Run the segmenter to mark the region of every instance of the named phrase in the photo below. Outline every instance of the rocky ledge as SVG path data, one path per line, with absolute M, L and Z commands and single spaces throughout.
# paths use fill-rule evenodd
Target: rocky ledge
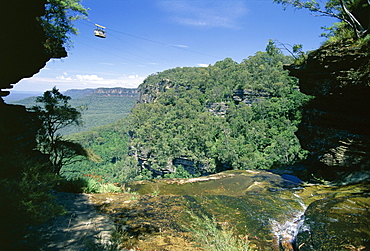
M 304 93 L 315 97 L 303 109 L 303 120 L 297 133 L 303 148 L 311 152 L 308 162 L 309 169 L 308 173 L 313 173 L 325 179 L 333 180 L 347 178 L 350 172 L 353 177 L 354 172 L 366 173 L 370 166 L 370 101 L 370 45 L 355 46 L 348 41 L 324 46 L 310 54 L 304 64 L 284 66 L 289 70 L 291 75 L 299 78 L 300 90 Z M 363 179 L 367 179 L 368 175 L 363 175 Z

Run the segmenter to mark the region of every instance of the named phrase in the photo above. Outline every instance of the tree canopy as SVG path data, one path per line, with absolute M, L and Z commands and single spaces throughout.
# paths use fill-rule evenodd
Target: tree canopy
M 144 165 L 154 172 L 173 168 L 174 160 L 178 158 L 184 158 L 193 162 L 198 172 L 211 173 L 229 169 L 266 169 L 276 166 L 290 164 L 304 157 L 305 152 L 301 149 L 298 140 L 294 134 L 300 119 L 299 107 L 309 98 L 299 92 L 296 79 L 289 77 L 287 72 L 283 70 L 283 65 L 292 62 L 292 58 L 285 55 L 270 41 L 266 52 L 259 52 L 239 63 L 227 58 L 208 67 L 187 67 L 171 69 L 149 76 L 140 87 L 141 92 L 148 93 L 154 97 L 154 102 L 138 104 L 129 116 L 130 154 L 145 162 Z M 160 92 L 153 91 L 159 86 L 159 83 L 168 83 Z
M 45 32 L 47 39 L 45 45 L 46 50 L 54 57 L 58 57 L 60 53 L 62 46 L 70 46 L 71 42 L 70 35 L 74 35 L 77 34 L 77 30 L 73 24 L 75 20 L 87 17 L 87 9 L 81 5 L 81 0 L 47 0 L 47 4 L 45 6 L 45 15 L 38 19 L 39 20 Z
M 282 4 L 285 8 L 290 5 L 298 9 L 307 9 L 312 12 L 321 15 L 333 17 L 339 19 L 341 23 L 337 24 L 330 28 L 331 31 L 330 35 L 339 36 L 348 36 L 348 34 L 344 34 L 349 32 L 351 37 L 358 38 L 362 38 L 370 34 L 370 22 L 369 18 L 370 12 L 370 0 L 333 0 L 323 1 L 319 2 L 315 0 L 274 0 L 274 2 Z
M 53 173 L 59 174 L 62 167 L 67 164 L 72 162 L 76 156 L 82 156 L 87 157 L 88 155 L 87 151 L 79 144 L 74 142 L 63 139 L 61 134 L 58 133 L 59 130 L 73 124 L 78 125 L 80 124 L 81 113 L 76 108 L 72 107 L 67 103 L 71 98 L 60 93 L 58 89 L 55 87 L 50 91 L 45 91 L 43 95 L 37 98 L 36 102 L 44 104 L 43 106 L 37 105 L 32 107 L 30 110 L 36 113 L 38 117 L 42 122 L 41 128 L 39 130 L 37 139 L 38 141 L 38 149 L 43 153 L 48 155 L 51 162 L 52 163 Z

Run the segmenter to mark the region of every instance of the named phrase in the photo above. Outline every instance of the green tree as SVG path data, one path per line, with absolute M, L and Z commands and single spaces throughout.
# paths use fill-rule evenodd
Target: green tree
M 47 0 L 45 7 L 45 15 L 39 18 L 39 21 L 41 24 L 47 37 L 45 44 L 45 47 L 48 53 L 57 58 L 60 53 L 63 46 L 70 46 L 71 42 L 70 35 L 77 35 L 77 29 L 73 26 L 73 21 L 87 17 L 87 9 L 80 4 L 81 0 Z
M 37 138 L 38 144 L 38 149 L 43 153 L 48 155 L 52 165 L 52 172 L 56 174 L 60 174 L 61 169 L 64 165 L 69 164 L 77 160 L 76 157 L 80 156 L 84 157 L 88 157 L 88 152 L 79 144 L 62 138 L 62 135 L 57 132 L 59 130 L 73 124 L 77 125 L 81 125 L 81 114 L 79 110 L 69 105 L 68 102 L 71 98 L 60 93 L 58 89 L 55 87 L 50 91 L 45 91 L 43 96 L 37 97 L 36 102 L 44 104 L 43 106 L 35 105 L 30 110 L 36 113 L 38 117 L 42 122 L 41 128 L 39 129 Z
M 298 9 L 307 9 L 313 13 L 317 13 L 321 15 L 333 17 L 339 19 L 343 25 L 339 28 L 347 28 L 351 30 L 353 38 L 362 38 L 366 36 L 370 33 L 370 23 L 369 19 L 370 9 L 370 0 L 333 0 L 323 1 L 323 3 L 320 3 L 315 0 L 309 0 L 305 1 L 301 0 L 274 0 L 274 2 L 282 4 L 286 8 L 289 4 Z M 334 35 L 339 33 L 334 31 Z M 333 29 L 337 29 L 334 26 Z
M 297 90 L 297 80 L 288 76 L 288 72 L 283 70 L 283 65 L 292 62 L 293 58 L 282 53 L 271 39 L 268 44 L 265 52 L 259 52 L 240 63 L 228 58 L 207 67 L 191 67 L 171 69 L 148 77 L 140 87 L 142 93 L 148 93 L 152 95 L 151 102 L 138 104 L 128 117 L 129 125 L 129 153 L 140 161 L 140 167 L 149 169 L 157 174 L 167 169 L 174 170 L 173 161 L 177 158 L 185 158 L 193 162 L 197 173 L 213 173 L 228 169 L 244 169 L 269 168 L 283 165 L 287 165 L 304 158 L 304 154 L 294 133 L 300 120 L 300 114 L 298 107 L 308 99 Z M 168 85 L 163 87 L 163 79 L 167 79 Z

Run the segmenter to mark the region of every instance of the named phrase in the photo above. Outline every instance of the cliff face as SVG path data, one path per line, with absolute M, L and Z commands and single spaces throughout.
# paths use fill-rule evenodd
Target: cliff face
M 10 92 L 2 89 L 9 89 L 14 84 L 23 78 L 30 77 L 39 71 L 52 56 L 45 51 L 44 44 L 47 38 L 44 33 L 42 28 L 36 18 L 45 14 L 45 0 L 21 0 L 17 1 L 4 1 L 0 4 L 2 12 L 0 16 L 0 21 L 3 25 L 1 29 L 1 39 L 0 46 L 1 50 L 0 65 L 0 145 L 0 178 L 10 176 L 19 175 L 20 161 L 26 162 L 25 158 L 31 157 L 36 158 L 40 156 L 34 150 L 36 142 L 35 138 L 40 123 L 34 115 L 26 111 L 25 107 L 5 104 L 1 96 L 7 96 Z M 63 47 L 64 53 L 60 54 L 61 57 L 67 55 Z
M 141 85 L 138 87 L 137 94 L 137 98 L 139 103 L 149 103 L 155 101 L 160 92 L 164 92 L 168 89 L 173 88 L 174 84 L 168 79 L 163 79 L 163 80 L 154 85 Z
M 344 43 L 332 44 L 334 45 L 325 46 L 310 54 L 306 62 L 299 66 L 291 65 L 286 67 L 292 76 L 299 78 L 300 88 L 303 93 L 315 96 L 303 109 L 303 120 L 297 133 L 303 148 L 311 152 L 308 160 L 310 171 L 326 179 L 333 179 L 338 178 L 343 174 L 347 175 L 356 171 L 369 170 L 370 164 L 370 89 L 370 52 L 369 45 L 361 46 L 355 46 Z
M 23 78 L 30 77 L 43 68 L 51 56 L 46 52 L 43 43 L 47 40 L 42 28 L 36 18 L 44 15 L 46 0 L 36 0 L 32 1 L 26 0 L 19 1 L 5 1 L 1 4 L 2 14 L 0 17 L 0 21 L 3 25 L 1 29 L 1 41 L 0 76 L 0 97 L 8 95 L 9 91 L 1 91 L 1 89 L 7 89 L 12 88 L 12 84 L 16 83 Z M 61 58 L 67 55 L 63 48 L 63 53 L 59 54 Z
M 137 89 L 118 88 L 99 88 L 94 91 L 95 96 L 96 95 L 103 96 L 112 96 L 129 97 L 136 97 L 137 95 Z
M 64 94 L 73 98 L 78 98 L 90 95 L 103 96 L 105 96 L 128 97 L 136 98 L 137 96 L 137 89 L 135 88 L 125 88 L 118 87 L 114 88 L 105 88 L 89 89 L 85 89 L 79 90 L 81 89 L 75 89 L 67 90 Z

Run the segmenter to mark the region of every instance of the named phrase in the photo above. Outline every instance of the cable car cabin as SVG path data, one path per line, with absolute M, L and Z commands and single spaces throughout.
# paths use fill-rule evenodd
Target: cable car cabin
M 94 31 L 94 35 L 101 38 L 106 38 L 106 35 L 104 30 L 99 29 L 95 29 Z
M 96 25 L 95 23 L 96 27 L 94 31 L 94 35 L 101 38 L 106 38 L 105 27 L 97 24 Z

